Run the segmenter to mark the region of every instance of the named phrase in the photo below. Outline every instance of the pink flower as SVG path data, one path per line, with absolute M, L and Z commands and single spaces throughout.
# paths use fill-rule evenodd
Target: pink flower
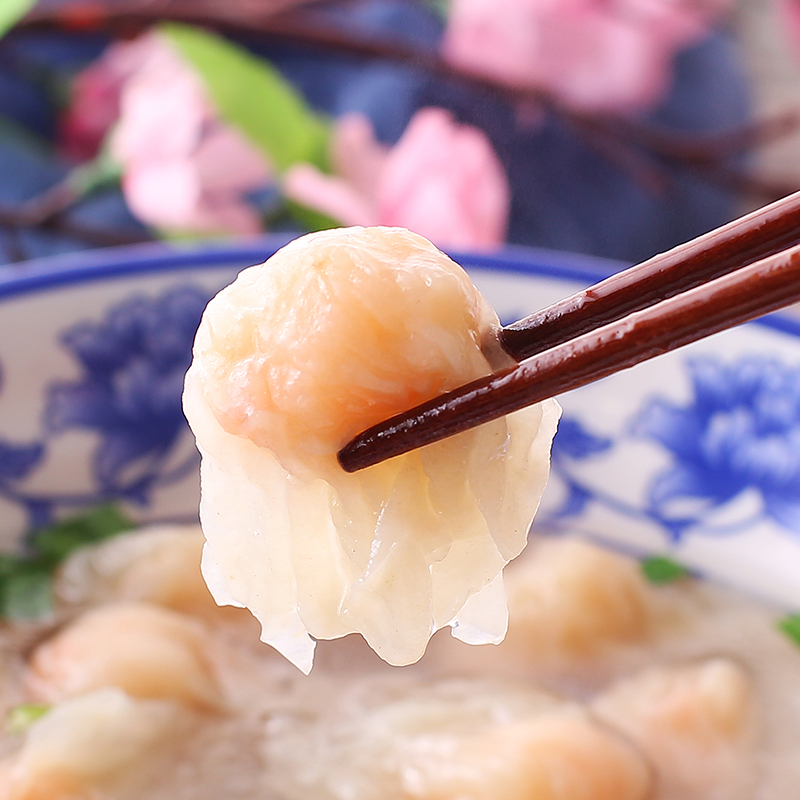
M 789 37 L 790 43 L 795 50 L 795 54 L 800 55 L 800 0 L 780 0 L 779 5 L 779 9 L 785 22 Z
M 120 117 L 111 139 L 111 153 L 123 166 L 123 190 L 132 211 L 146 223 L 156 227 L 190 232 L 252 234 L 261 231 L 261 222 L 256 211 L 245 199 L 245 194 L 262 186 L 269 180 L 270 170 L 265 158 L 241 133 L 218 117 L 201 80 L 162 36 L 151 34 L 145 37 L 138 67 L 123 85 L 120 100 Z
M 143 37 L 135 42 L 111 44 L 99 59 L 76 76 L 71 87 L 70 104 L 60 121 L 59 143 L 65 154 L 78 160 L 89 159 L 96 156 L 107 133 L 119 116 L 120 95 L 125 82 L 139 67 L 148 45 L 147 39 Z
M 466 70 L 515 86 L 544 92 L 566 106 L 579 111 L 634 111 L 654 106 L 669 91 L 673 60 L 677 51 L 704 36 L 710 23 L 726 9 L 731 0 L 451 0 L 448 22 L 442 46 L 443 55 L 449 62 Z
M 262 187 L 269 181 L 271 172 L 266 159 L 242 133 L 219 118 L 200 78 L 162 35 L 152 32 L 132 42 L 113 45 L 100 60 L 79 77 L 73 118 L 100 139 L 114 122 L 110 135 L 110 152 L 123 168 L 122 188 L 131 211 L 145 223 L 159 229 L 184 232 L 252 234 L 261 231 L 261 221 L 256 210 L 246 201 L 245 193 Z M 95 96 L 103 100 L 92 115 L 81 117 L 82 109 Z
M 297 165 L 286 173 L 284 186 L 286 193 L 295 200 L 325 213 L 346 225 L 385 225 L 405 227 L 425 236 L 441 246 L 466 249 L 498 246 L 504 241 L 510 205 L 510 191 L 504 171 L 485 134 L 476 128 L 456 123 L 448 112 L 441 109 L 427 108 L 417 112 L 397 145 L 390 149 L 377 143 L 369 120 L 359 115 L 347 115 L 337 122 L 332 145 L 332 160 L 336 175 L 325 175 L 309 165 Z

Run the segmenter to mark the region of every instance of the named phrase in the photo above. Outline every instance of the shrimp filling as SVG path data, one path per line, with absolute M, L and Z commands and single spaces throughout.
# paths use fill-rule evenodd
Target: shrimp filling
M 342 472 L 335 454 L 354 434 L 374 423 L 513 362 L 499 347 L 497 318 L 462 269 L 424 239 L 403 229 L 355 228 L 311 234 L 294 241 L 262 265 L 247 269 L 209 304 L 196 338 L 193 363 L 186 380 L 184 406 L 202 455 L 201 518 L 206 539 L 202 570 L 217 603 L 248 607 L 262 624 L 262 638 L 307 673 L 312 667 L 315 641 L 360 632 L 380 657 L 397 666 L 418 661 L 434 631 L 449 625 L 456 637 L 473 644 L 501 641 L 508 619 L 501 569 L 522 550 L 548 474 L 550 446 L 560 410 L 552 400 L 352 475 Z

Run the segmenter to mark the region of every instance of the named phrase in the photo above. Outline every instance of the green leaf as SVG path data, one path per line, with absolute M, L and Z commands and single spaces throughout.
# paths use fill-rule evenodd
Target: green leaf
M 185 24 L 169 23 L 159 28 L 202 76 L 218 111 L 224 119 L 238 128 L 267 155 L 272 165 L 281 172 L 297 162 L 307 162 L 327 171 L 327 152 L 330 126 L 324 118 L 310 109 L 301 96 L 270 63 L 253 55 L 244 49 L 215 34 Z
M 688 569 L 679 563 L 666 556 L 651 556 L 642 560 L 641 565 L 644 574 L 649 581 L 656 584 L 661 584 L 673 582 L 689 577 L 690 573 Z
M 38 562 L 29 562 L 21 561 L 16 571 L 2 582 L 0 589 L 1 608 L 4 616 L 10 619 L 25 621 L 37 620 L 48 616 L 53 610 L 52 572 L 46 563 Z
M 25 733 L 30 726 L 49 711 L 51 706 L 47 704 L 29 703 L 12 707 L 8 712 L 6 718 L 6 728 L 10 733 L 19 734 Z
M 777 624 L 778 628 L 796 644 L 800 647 L 800 612 L 787 615 L 779 620 Z
M 342 223 L 319 211 L 287 199 L 286 202 L 286 212 L 303 227 L 306 231 L 317 231 L 340 227 Z
M 35 620 L 48 616 L 53 610 L 53 596 L 52 577 L 54 569 L 70 554 L 81 547 L 98 542 L 134 527 L 134 523 L 123 512 L 113 505 L 104 505 L 67 518 L 51 526 L 34 531 L 31 535 L 29 552 L 22 555 L 0 553 L 0 615 L 6 618 L 20 620 Z
M 35 0 L 0 0 L 0 36 L 2 36 L 16 24 L 35 4 Z
M 47 615 L 52 611 L 51 564 L 35 556 L 27 555 L 23 556 L 4 553 L 0 555 L 0 616 L 11 619 L 33 620 Z
M 53 525 L 34 532 L 31 538 L 32 548 L 36 555 L 54 563 L 60 562 L 75 550 L 83 546 L 95 543 L 134 527 L 135 523 L 117 507 L 109 504 L 96 507 L 89 511 L 66 518 Z
M 0 553 L 0 583 L 15 572 L 21 560 L 19 556 L 7 553 Z

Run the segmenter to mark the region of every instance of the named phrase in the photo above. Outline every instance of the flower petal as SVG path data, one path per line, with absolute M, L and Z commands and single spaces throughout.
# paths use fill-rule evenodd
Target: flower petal
M 448 112 L 437 108 L 428 108 L 417 112 L 398 143 L 391 151 L 380 180 L 377 197 L 381 224 L 406 227 L 443 246 L 465 249 L 495 247 L 504 242 L 510 206 L 510 190 L 505 173 L 486 135 L 477 128 L 456 123 Z
M 284 176 L 283 186 L 285 194 L 294 201 L 323 213 L 347 226 L 370 226 L 379 224 L 378 212 L 372 201 L 343 178 L 325 175 L 310 164 L 299 164 L 290 168 Z
M 134 214 L 144 222 L 158 228 L 193 230 L 201 197 L 201 185 L 195 166 L 189 158 L 177 159 L 167 161 L 152 160 L 131 165 L 123 179 L 123 189 L 127 201 Z
M 241 133 L 229 125 L 220 123 L 214 126 L 203 138 L 193 156 L 200 182 L 204 192 L 226 192 L 242 194 L 260 187 L 269 182 L 272 172 L 264 155 Z

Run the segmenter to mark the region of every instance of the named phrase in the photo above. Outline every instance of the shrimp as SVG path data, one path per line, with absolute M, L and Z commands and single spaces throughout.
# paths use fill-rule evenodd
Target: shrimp
M 184 407 L 202 455 L 201 519 L 206 539 L 202 570 L 217 603 L 248 607 L 262 624 L 262 638 L 307 673 L 312 668 L 315 639 L 333 639 L 358 631 L 383 659 L 398 666 L 420 659 L 434 630 L 450 625 L 454 636 L 471 643 L 499 642 L 508 623 L 501 569 L 522 550 L 548 474 L 550 445 L 560 411 L 551 400 L 353 475 L 342 472 L 335 452 L 362 428 L 512 362 L 499 345 L 497 318 L 462 269 L 421 237 L 399 228 L 354 228 L 313 234 L 297 239 L 262 265 L 246 270 L 209 303 L 198 331 L 184 393 Z
M 699 800 L 718 796 L 750 798 L 752 794 L 755 775 L 752 746 L 755 729 L 753 687 L 749 676 L 741 666 L 727 658 L 717 657 L 693 664 L 651 667 L 620 681 L 594 699 L 591 707 L 596 715 L 637 743 L 657 767 L 663 795 L 667 800 Z
M 620 648 L 644 644 L 657 629 L 658 621 L 656 598 L 635 560 L 576 537 L 540 540 L 520 559 L 506 571 L 505 580 L 508 593 L 509 626 L 506 638 L 498 647 L 477 648 L 467 655 L 459 643 L 437 637 L 430 655 L 443 668 L 462 673 L 486 673 L 506 677 L 528 678 L 533 674 L 550 685 L 563 686 L 565 678 L 583 685 L 601 682 Z
M 516 648 L 529 650 L 529 658 L 588 657 L 616 644 L 642 641 L 647 635 L 653 622 L 649 588 L 636 561 L 577 538 L 542 541 L 507 578 L 511 624 L 508 643 Z
M 104 606 L 87 612 L 37 647 L 31 656 L 26 681 L 34 699 L 50 702 L 77 695 L 104 686 L 117 687 L 138 698 L 171 698 L 200 708 L 219 710 L 225 707 L 223 692 L 207 650 L 207 634 L 201 623 L 186 616 L 147 604 L 126 603 Z
M 291 800 L 342 800 L 347 797 L 365 800 L 601 800 L 651 800 L 653 770 L 641 752 L 617 732 L 593 719 L 581 704 L 526 686 L 476 680 L 434 681 L 375 702 L 377 685 L 368 678 L 333 699 L 318 719 L 289 715 L 275 721 L 265 740 L 266 756 L 273 767 L 270 787 L 276 795 Z
M 179 706 L 168 701 L 135 700 L 118 688 L 105 687 L 59 703 L 31 726 L 20 750 L 0 767 L 0 790 L 4 800 L 61 800 L 93 797 L 92 786 L 132 767 L 141 768 L 142 760 L 158 744 L 173 732 L 180 718 Z
M 121 534 L 92 547 L 80 549 L 67 560 L 56 575 L 55 592 L 59 605 L 70 610 L 82 610 L 89 606 L 125 601 L 147 602 L 184 613 L 198 615 L 211 622 L 220 619 L 220 608 L 214 602 L 202 577 L 200 566 L 204 538 L 199 525 L 154 525 L 134 532 Z
M 635 748 L 613 733 L 578 713 L 558 713 L 493 727 L 482 736 L 465 744 L 448 763 L 436 766 L 407 797 L 422 800 L 537 800 L 643 800 L 650 796 L 653 780 L 649 764 Z

